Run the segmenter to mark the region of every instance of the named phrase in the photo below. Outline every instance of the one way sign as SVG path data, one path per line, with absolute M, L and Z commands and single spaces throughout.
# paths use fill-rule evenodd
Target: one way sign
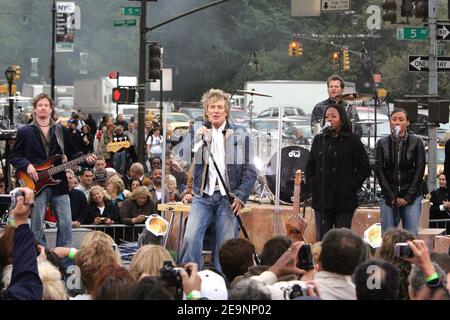
M 429 61 L 429 57 L 427 56 L 409 56 L 409 62 L 408 69 L 412 72 L 429 71 L 428 63 Z M 450 71 L 450 57 L 448 56 L 442 56 L 437 58 L 437 71 L 441 72 L 445 72 Z
M 437 37 L 436 35 L 437 40 L 450 40 L 450 25 L 438 25 L 437 28 Z

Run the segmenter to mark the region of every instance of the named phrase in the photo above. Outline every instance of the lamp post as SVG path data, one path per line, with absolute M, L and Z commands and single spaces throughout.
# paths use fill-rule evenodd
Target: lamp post
M 5 71 L 5 77 L 8 83 L 9 106 L 9 113 L 10 126 L 14 125 L 13 124 L 13 106 L 14 102 L 12 98 L 12 89 L 13 83 L 16 73 L 16 72 L 10 65 Z
M 51 90 L 51 97 L 54 101 L 55 97 L 55 61 L 56 41 L 56 34 L 55 36 L 56 30 L 56 2 L 57 1 L 53 0 L 52 11 L 51 9 L 52 15 L 52 44 L 51 61 L 50 70 Z
M 9 116 L 10 126 L 8 129 L 12 129 L 14 116 L 13 109 L 14 101 L 12 98 L 12 89 L 13 83 L 16 73 L 16 72 L 10 65 L 4 72 L 6 80 L 7 80 L 8 84 L 9 106 L 9 113 L 8 111 Z M 9 194 L 10 188 L 10 180 L 9 165 L 9 161 L 10 141 L 6 140 L 5 147 L 5 159 L 4 174 L 5 192 Z

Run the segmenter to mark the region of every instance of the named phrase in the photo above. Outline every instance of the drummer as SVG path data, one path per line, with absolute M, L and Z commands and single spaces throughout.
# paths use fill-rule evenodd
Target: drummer
M 338 104 L 346 109 L 350 122 L 355 122 L 359 121 L 359 117 L 356 111 L 354 112 L 352 106 L 349 107 L 346 102 L 339 99 L 343 94 L 345 86 L 345 81 L 341 76 L 337 75 L 331 75 L 327 80 L 327 91 L 329 96 L 327 99 L 317 103 L 313 109 L 311 116 L 311 128 L 313 135 L 316 135 L 321 122 L 324 117 L 325 109 L 329 106 Z M 362 129 L 361 125 L 355 123 L 353 132 L 360 137 L 362 136 Z

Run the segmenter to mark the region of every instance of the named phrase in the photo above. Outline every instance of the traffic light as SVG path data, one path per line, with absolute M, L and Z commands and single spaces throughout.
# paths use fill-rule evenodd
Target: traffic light
M 349 71 L 350 69 L 350 62 L 349 53 L 348 49 L 342 49 L 342 65 L 343 71 Z
M 19 65 L 15 64 L 13 64 L 12 67 L 15 71 L 15 75 L 13 80 L 15 81 L 20 79 L 21 71 L 21 67 Z
M 292 40 L 289 44 L 288 51 L 288 55 L 291 56 L 298 56 L 302 55 L 302 50 L 300 42 L 297 40 Z
M 150 80 L 154 80 L 161 79 L 161 48 L 159 44 L 157 43 L 152 43 L 149 48 L 149 78 Z
M 338 51 L 334 51 L 332 54 L 332 56 L 333 64 L 334 64 L 338 63 L 339 59 L 339 53 Z
M 401 16 L 404 17 L 411 17 L 412 15 L 413 5 L 412 0 L 402 0 L 401 7 Z
M 382 3 L 382 7 L 384 10 L 382 16 L 383 21 L 389 21 L 392 23 L 396 23 L 397 18 L 397 14 L 396 9 L 397 11 L 397 5 L 395 0 L 386 0 Z
M 131 103 L 132 105 L 135 101 L 135 97 L 136 91 L 135 89 L 125 88 L 117 88 L 117 87 L 112 89 L 112 99 L 114 103 L 127 104 Z
M 415 5 L 413 11 L 415 17 L 417 18 L 421 18 L 425 19 L 428 18 L 428 0 L 416 0 L 415 3 Z

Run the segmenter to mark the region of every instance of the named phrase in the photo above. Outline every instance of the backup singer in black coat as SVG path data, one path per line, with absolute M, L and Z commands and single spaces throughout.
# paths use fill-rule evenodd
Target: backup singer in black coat
M 323 121 L 323 125 L 327 122 L 331 123 L 329 130 L 314 137 L 308 161 L 305 170 L 307 186 L 312 193 L 312 206 L 315 212 L 317 239 L 321 240 L 327 231 L 335 227 L 351 228 L 351 224 L 354 211 L 358 206 L 357 193 L 365 179 L 370 175 L 370 167 L 368 157 L 363 145 L 358 136 L 351 132 L 351 128 L 347 114 L 342 106 L 338 105 L 327 106 Z

